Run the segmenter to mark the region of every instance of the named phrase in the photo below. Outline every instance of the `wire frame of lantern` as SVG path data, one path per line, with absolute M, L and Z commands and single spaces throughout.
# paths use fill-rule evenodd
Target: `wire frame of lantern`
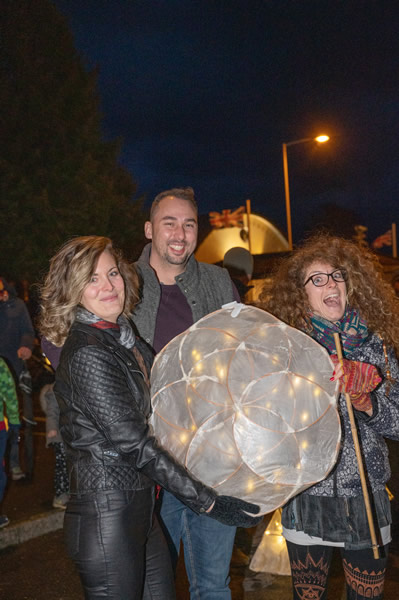
M 260 505 L 262 514 L 273 511 L 301 491 L 326 477 L 336 461 L 339 448 L 341 430 L 336 404 L 336 383 L 330 381 L 333 365 L 325 349 L 307 335 L 290 327 L 261 309 L 232 303 L 205 317 L 171 341 L 156 357 L 151 374 L 153 412 L 151 422 L 155 435 L 164 447 L 195 476 L 221 494 L 233 495 Z

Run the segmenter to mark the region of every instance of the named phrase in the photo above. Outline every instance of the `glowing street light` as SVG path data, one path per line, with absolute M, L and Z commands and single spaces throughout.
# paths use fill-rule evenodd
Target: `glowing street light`
M 303 138 L 298 140 L 287 142 L 282 144 L 283 160 L 284 182 L 285 194 L 286 208 L 287 230 L 289 248 L 291 251 L 293 247 L 292 240 L 292 236 L 291 213 L 290 204 L 289 181 L 288 170 L 287 147 L 308 142 L 315 141 L 319 143 L 323 143 L 329 140 L 329 136 L 325 135 L 320 135 L 315 138 Z

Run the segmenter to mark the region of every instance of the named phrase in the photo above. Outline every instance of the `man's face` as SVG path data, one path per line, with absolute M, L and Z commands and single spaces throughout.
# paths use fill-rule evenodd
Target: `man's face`
M 189 201 L 171 196 L 167 196 L 161 200 L 153 215 L 152 222 L 147 221 L 145 225 L 145 236 L 152 241 L 151 259 L 155 261 L 154 264 L 171 265 L 181 265 L 184 269 L 188 260 L 196 248 L 198 229 L 196 211 Z

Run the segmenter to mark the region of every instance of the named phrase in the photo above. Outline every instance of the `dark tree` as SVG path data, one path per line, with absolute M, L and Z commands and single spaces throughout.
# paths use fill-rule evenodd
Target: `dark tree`
M 131 202 L 137 187 L 130 175 L 118 164 L 119 142 L 103 141 L 95 72 L 88 72 L 76 50 L 66 21 L 49 0 L 2 0 L 0 15 L 0 138 L 0 272 L 15 278 L 37 279 L 47 267 L 49 258 L 66 239 L 74 235 L 108 235 L 134 259 L 137 255 L 136 244 L 141 242 L 143 226 L 142 202 Z

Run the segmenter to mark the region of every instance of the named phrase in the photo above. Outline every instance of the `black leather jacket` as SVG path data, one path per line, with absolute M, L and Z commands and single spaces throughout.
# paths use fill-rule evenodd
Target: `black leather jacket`
M 60 408 L 60 430 L 66 449 L 71 494 L 79 494 L 107 490 L 127 490 L 149 488 L 156 482 L 176 496 L 198 514 L 205 511 L 212 503 L 216 495 L 214 491 L 196 480 L 161 447 L 151 433 L 147 421 L 151 411 L 149 389 L 132 351 L 125 348 L 109 333 L 86 324 L 75 322 L 64 345 L 56 375 L 55 392 Z M 143 357 L 149 372 L 152 360 L 151 351 L 137 338 L 136 344 Z

